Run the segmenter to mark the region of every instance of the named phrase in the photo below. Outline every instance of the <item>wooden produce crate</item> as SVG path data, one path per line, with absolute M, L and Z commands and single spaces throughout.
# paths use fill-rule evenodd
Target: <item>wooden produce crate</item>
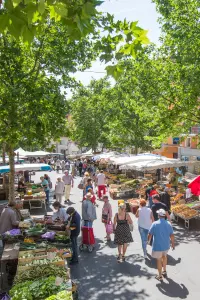
M 42 255 L 44 256 L 36 256 L 24 258 L 19 258 L 18 260 L 18 264 L 20 265 L 24 265 L 24 263 L 30 263 L 34 260 L 36 260 L 47 259 L 47 255 Z
M 17 273 L 23 272 L 27 270 L 29 270 L 35 265 L 30 266 L 26 266 L 18 264 L 17 272 L 19 272 Z M 59 266 L 65 266 L 65 262 L 64 260 L 53 262 L 50 260 L 49 261 L 46 265 L 48 266 L 49 264 L 53 264 Z

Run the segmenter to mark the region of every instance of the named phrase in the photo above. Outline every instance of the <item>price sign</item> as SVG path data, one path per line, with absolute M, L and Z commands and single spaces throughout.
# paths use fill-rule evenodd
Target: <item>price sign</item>
M 56 257 L 56 253 L 54 252 L 47 252 L 47 259 L 52 260 Z
M 57 276 L 55 280 L 55 284 L 56 286 L 60 286 L 63 282 L 64 281 L 63 278 Z

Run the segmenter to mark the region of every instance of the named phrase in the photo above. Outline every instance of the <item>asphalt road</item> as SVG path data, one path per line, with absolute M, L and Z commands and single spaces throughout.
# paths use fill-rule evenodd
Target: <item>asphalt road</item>
M 176 243 L 176 247 L 175 251 L 170 250 L 168 258 L 168 279 L 165 279 L 163 283 L 160 283 L 154 278 L 157 273 L 155 261 L 149 256 L 148 260 L 144 261 L 142 254 L 141 242 L 137 227 L 137 223 L 134 216 L 132 215 L 134 222 L 134 229 L 133 234 L 134 242 L 129 245 L 127 252 L 127 258 L 126 262 L 118 264 L 116 259 L 117 255 L 117 251 L 116 246 L 112 242 L 108 244 L 104 241 L 105 231 L 104 226 L 101 222 L 101 210 L 103 203 L 98 201 L 99 206 L 97 210 L 98 219 L 94 223 L 94 230 L 96 241 L 96 245 L 95 249 L 92 253 L 84 252 L 80 252 L 80 260 L 79 264 L 72 267 L 72 278 L 78 282 L 79 300 L 131 300 L 135 299 L 144 300 L 163 300 L 172 298 L 177 299 L 200 300 L 200 232 L 194 230 L 188 231 L 181 225 L 174 224 Z M 82 191 L 78 190 L 77 186 L 80 181 L 80 177 L 75 178 L 75 187 L 72 189 L 70 198 L 71 203 L 80 214 L 81 212 L 81 199 Z M 55 180 L 59 176 L 63 174 L 58 175 L 54 172 L 49 172 L 54 187 Z M 117 200 L 109 200 L 113 208 L 113 212 L 117 211 Z M 33 178 L 37 182 L 42 173 L 38 173 Z M 38 215 L 42 213 L 35 210 L 32 214 Z M 48 213 L 52 213 L 52 208 L 51 206 Z M 150 246 L 147 253 L 151 253 Z

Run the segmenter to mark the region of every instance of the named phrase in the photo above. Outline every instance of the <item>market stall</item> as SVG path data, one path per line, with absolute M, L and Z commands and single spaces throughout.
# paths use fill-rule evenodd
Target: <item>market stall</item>
M 43 300 L 58 299 L 72 300 L 72 292 L 76 291 L 76 285 L 73 284 L 70 278 L 70 270 L 67 264 L 67 259 L 71 257 L 70 239 L 68 234 L 66 231 L 60 232 L 55 230 L 50 232 L 45 218 L 40 219 L 30 220 L 20 223 L 20 229 L 17 229 L 7 232 L 1 236 L 5 244 L 4 250 L 1 261 L 1 277 L 5 279 L 0 283 L 2 284 L 1 289 L 3 291 L 10 284 L 14 277 L 13 285 L 9 292 L 9 294 L 13 300 L 22 299 Z M 8 263 L 13 266 L 12 271 L 12 279 L 6 273 Z
M 23 164 L 15 165 L 15 170 L 16 172 L 21 171 L 50 171 L 52 170 L 50 166 L 47 164 L 41 164 L 43 163 L 39 164 L 39 163 L 37 164 Z M 0 174 L 9 173 L 10 171 L 10 167 L 8 166 L 0 166 Z
M 132 198 L 126 199 L 127 210 L 135 213 L 139 206 L 139 199 L 145 197 L 146 188 L 154 184 L 155 188 L 159 194 L 162 194 L 164 187 L 168 187 L 171 198 L 171 209 L 174 216 L 174 220 L 178 222 L 179 218 L 184 219 L 185 227 L 189 228 L 192 220 L 199 218 L 200 204 L 199 198 L 194 196 L 200 196 L 200 176 L 192 181 L 189 185 L 191 188 L 193 195 L 190 199 L 187 199 L 186 192 L 187 188 L 187 184 L 184 177 L 178 173 L 180 167 L 198 163 L 193 161 L 189 162 L 181 161 L 177 159 L 170 159 L 161 156 L 145 154 L 147 155 L 141 155 L 129 157 L 114 158 L 111 162 L 119 167 L 120 170 L 127 171 L 127 170 L 139 172 L 143 172 L 144 178 L 138 177 L 134 189 L 135 194 Z M 115 179 L 120 180 L 114 185 L 110 184 L 110 190 L 111 196 L 114 200 L 118 197 L 123 197 L 121 193 L 122 186 L 129 181 L 125 173 L 120 175 L 116 175 Z M 170 183 L 174 175 L 175 172 L 178 179 L 177 191 L 174 189 Z M 155 171 L 159 169 L 161 170 L 161 179 L 163 180 L 158 181 Z M 165 175 L 169 176 L 163 176 L 163 172 L 167 170 Z M 110 180 L 114 180 L 112 176 Z

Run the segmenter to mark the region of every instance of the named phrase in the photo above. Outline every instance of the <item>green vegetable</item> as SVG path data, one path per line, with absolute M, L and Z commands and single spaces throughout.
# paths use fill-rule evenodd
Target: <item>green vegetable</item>
M 15 277 L 15 281 L 14 279 L 15 284 L 23 283 L 26 280 L 33 280 L 45 277 L 52 276 L 58 276 L 67 279 L 67 274 L 68 274 L 65 267 L 59 266 L 52 264 L 50 265 L 40 265 L 32 266 L 30 270 L 26 270 L 26 272 L 18 273 Z
M 66 241 L 70 239 L 69 236 L 61 235 L 56 235 L 55 238 L 55 240 L 60 241 Z
M 63 290 L 65 287 L 63 284 L 59 286 L 55 286 L 55 281 L 56 277 L 55 276 L 51 276 L 47 278 L 42 278 L 38 280 L 34 281 L 26 281 L 22 283 L 16 284 L 10 291 L 10 295 L 12 298 L 12 300 L 20 300 L 24 299 L 29 300 L 44 300 L 45 298 L 55 294 L 55 295 L 59 292 Z
M 45 299 L 46 300 L 72 300 L 72 294 L 71 292 L 63 291 L 61 293 L 60 291 L 57 295 L 53 295 Z

